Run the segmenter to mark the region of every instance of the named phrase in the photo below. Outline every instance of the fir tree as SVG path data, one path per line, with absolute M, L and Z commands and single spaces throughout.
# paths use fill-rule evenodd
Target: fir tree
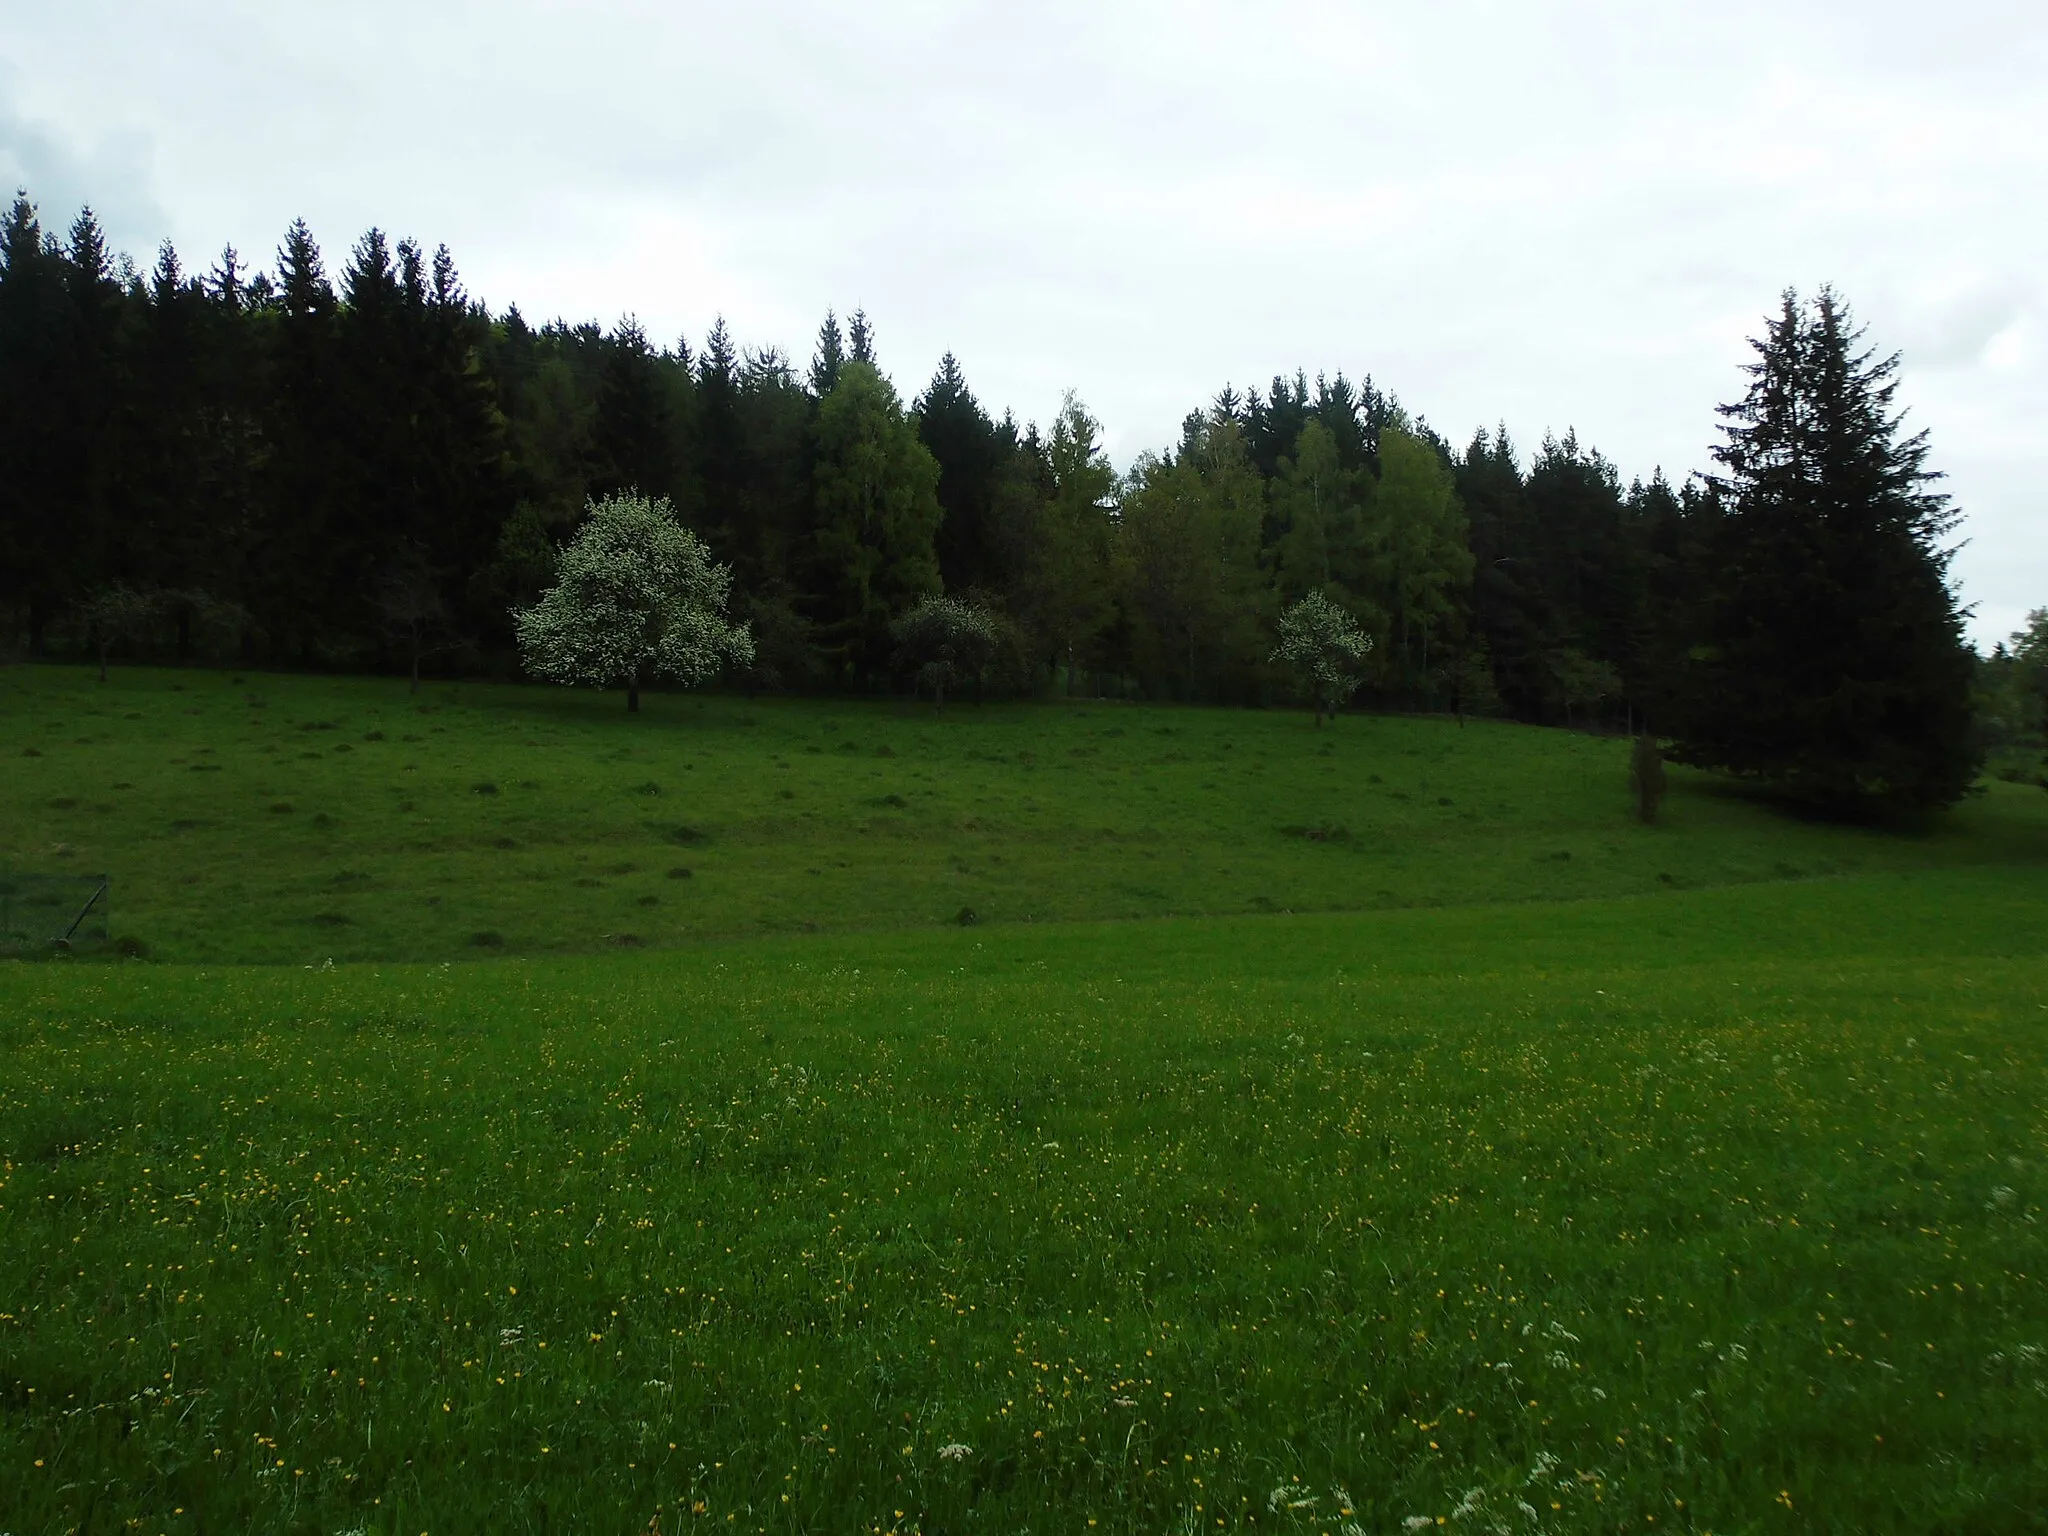
M 658 358 L 636 319 L 623 318 L 608 339 L 600 371 L 591 436 L 590 482 L 599 495 L 638 493 L 651 498 L 674 496 L 678 475 L 670 451 L 670 410 Z
M 324 632 L 338 627 L 327 560 L 330 538 L 345 534 L 346 510 L 336 490 L 344 480 L 336 444 L 341 396 L 335 374 L 336 304 L 318 247 L 303 219 L 292 224 L 278 255 L 277 300 L 270 324 L 263 435 L 270 449 L 251 579 L 257 615 L 270 637 L 273 651 L 292 651 L 310 660 Z
M 58 503 L 66 474 L 61 449 L 61 384 L 67 356 L 68 306 L 61 275 L 62 257 L 45 236 L 34 206 L 25 194 L 16 197 L 0 227 L 0 460 L 7 468 L 0 476 L 0 601 L 22 606 L 32 653 L 39 654 L 66 587 L 65 538 Z
M 1898 358 L 1864 350 L 1846 303 L 1825 287 L 1810 306 L 1789 291 L 1755 350 L 1745 397 L 1723 408 L 1725 441 L 1714 453 L 1726 473 L 1715 481 L 1725 505 L 1709 549 L 1701 631 L 1685 683 L 1676 755 L 1692 763 L 1762 778 L 1829 807 L 1926 809 L 1951 804 L 1967 790 L 1979 768 L 1971 730 L 1972 663 L 1947 575 L 1953 550 L 1943 545 L 1959 519 L 1927 468 L 1927 434 L 1901 435 L 1902 412 L 1895 410 Z
M 705 505 L 703 524 L 714 550 L 727 559 L 751 542 L 742 521 L 747 457 L 741 418 L 742 365 L 722 315 L 718 316 L 707 338 L 696 368 L 698 470 L 702 480 Z
M 863 309 L 856 309 L 848 323 L 848 361 L 863 363 L 873 367 L 878 366 L 874 346 L 874 338 L 872 326 Z
M 837 384 L 840 369 L 846 360 L 844 339 L 836 316 L 829 308 L 818 334 L 816 352 L 808 375 L 812 393 L 821 399 Z
M 1003 427 L 992 421 L 975 398 L 953 353 L 946 353 L 933 378 L 914 405 L 919 437 L 939 465 L 938 497 L 943 515 L 936 542 L 944 584 L 948 591 L 1004 588 L 1016 577 L 997 520 L 997 496 L 1005 464 L 1015 451 L 1014 430 L 1006 437 Z

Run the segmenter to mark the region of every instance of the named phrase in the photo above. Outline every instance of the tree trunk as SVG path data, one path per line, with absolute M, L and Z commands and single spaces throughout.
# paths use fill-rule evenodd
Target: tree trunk
M 628 712 L 638 712 L 640 708 L 639 680 L 637 674 L 629 678 L 627 686 L 627 706 Z
M 420 660 L 419 649 L 417 642 L 413 647 L 411 653 L 410 684 L 410 692 L 416 696 L 418 690 L 420 677 Z

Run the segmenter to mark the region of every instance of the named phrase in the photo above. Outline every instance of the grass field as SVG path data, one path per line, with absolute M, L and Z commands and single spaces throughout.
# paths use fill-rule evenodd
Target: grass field
M 97 694 L 75 674 L 14 671 L 7 687 L 6 853 L 66 842 L 129 891 L 115 926 L 194 963 L 0 965 L 0 1531 L 1156 1531 L 2020 1531 L 2048 1529 L 2048 880 L 2048 795 L 2006 785 L 1918 836 L 1799 824 L 1685 778 L 1663 829 L 1629 825 L 1612 743 L 1513 728 L 1351 718 L 1321 740 L 1295 717 L 1097 707 L 947 713 L 667 699 L 639 723 L 573 698 L 471 690 L 418 716 L 385 684 L 140 675 Z M 604 947 L 635 878 L 571 872 L 675 858 L 648 823 L 699 827 L 687 890 L 635 930 L 667 951 Z M 487 894 L 510 952 L 477 960 L 455 900 L 501 834 L 550 878 Z M 1117 883 L 1145 867 L 1161 911 L 1242 908 L 1255 893 L 1296 913 L 1057 923 L 1154 911 Z M 307 926 L 317 901 L 347 902 L 348 923 Z
M 295 962 L 583 951 L 812 931 L 882 930 L 952 923 L 965 908 L 987 923 L 1344 910 L 1595 897 L 1878 870 L 2048 866 L 2048 794 L 2004 783 L 1919 838 L 1796 822 L 1678 770 L 1664 826 L 1647 830 L 1629 820 L 1625 743 L 1559 731 L 1434 719 L 1348 717 L 1318 733 L 1304 714 L 1087 705 L 921 708 L 880 702 L 655 696 L 632 718 L 616 697 L 533 688 L 434 685 L 413 701 L 399 681 L 117 670 L 103 688 L 86 668 L 0 669 L 0 865 L 111 874 L 114 930 L 160 959 Z

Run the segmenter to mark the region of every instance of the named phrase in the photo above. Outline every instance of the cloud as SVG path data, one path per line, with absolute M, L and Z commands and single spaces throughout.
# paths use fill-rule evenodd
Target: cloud
M 1906 364 L 1917 369 L 1952 369 L 1979 366 L 1989 361 L 1995 343 L 2015 332 L 2040 307 L 2030 284 L 2015 276 L 1969 286 L 1964 290 L 1917 302 L 1904 301 L 1888 326 Z
M 82 146 L 68 139 L 63 128 L 30 119 L 19 110 L 11 71 L 0 63 L 0 182 L 9 195 L 16 189 L 27 190 L 36 201 L 46 229 L 61 233 L 83 207 L 92 206 L 115 249 L 146 254 L 155 248 L 166 221 L 153 193 L 151 173 L 152 135 L 133 129 L 111 131 Z

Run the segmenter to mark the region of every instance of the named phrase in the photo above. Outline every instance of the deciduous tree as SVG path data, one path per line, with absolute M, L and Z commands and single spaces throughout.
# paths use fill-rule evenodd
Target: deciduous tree
M 1373 644 L 1347 612 L 1319 591 L 1311 592 L 1285 610 L 1279 619 L 1279 643 L 1271 659 L 1292 666 L 1303 689 L 1313 701 L 1316 727 L 1320 728 L 1325 713 L 1333 717 L 1360 687 L 1364 662 Z
M 994 655 L 999 641 L 998 623 L 994 615 L 980 605 L 947 596 L 928 596 L 892 623 L 892 632 L 898 643 L 898 663 L 914 669 L 919 680 L 933 689 L 935 706 L 942 711 L 946 686 L 958 680 L 979 679 Z
M 728 623 L 724 614 L 730 590 L 730 570 L 713 562 L 704 543 L 677 522 L 669 502 L 628 493 L 591 503 L 588 519 L 560 558 L 556 582 L 533 607 L 514 613 L 516 630 L 525 664 L 534 675 L 570 685 L 627 688 L 627 710 L 638 711 L 640 684 L 660 677 L 693 686 L 712 677 L 725 662 L 746 663 L 754 650 L 747 628 Z
M 819 411 L 814 489 L 817 515 L 810 560 L 824 637 L 856 676 L 886 663 L 889 623 L 941 585 L 934 541 L 941 515 L 936 493 L 939 469 L 904 412 L 894 388 L 867 362 L 848 359 Z

